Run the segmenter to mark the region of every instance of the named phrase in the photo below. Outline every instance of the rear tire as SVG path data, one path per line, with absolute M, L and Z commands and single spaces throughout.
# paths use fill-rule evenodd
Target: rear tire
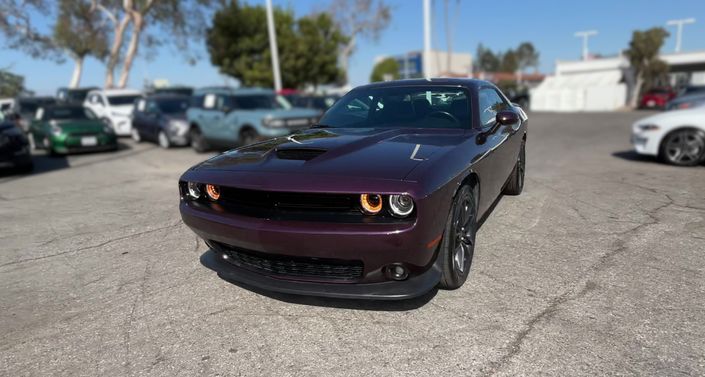
M 198 127 L 192 127 L 190 134 L 191 145 L 194 150 L 198 153 L 204 153 L 209 150 L 209 146 L 203 135 Z
M 660 149 L 660 156 L 663 161 L 670 164 L 680 166 L 695 166 L 701 164 L 705 159 L 705 132 L 694 129 L 682 129 L 671 132 L 663 139 Z
M 525 176 L 525 141 L 522 141 L 518 157 L 509 179 L 505 187 L 504 192 L 505 195 L 519 195 L 522 193 L 524 184 Z
M 451 290 L 461 287 L 467 279 L 472 262 L 474 253 L 475 237 L 477 225 L 477 191 L 475 187 L 465 185 L 460 188 L 453 201 L 453 205 L 448 218 L 440 247 L 439 254 L 442 274 L 439 284 L 439 288 Z

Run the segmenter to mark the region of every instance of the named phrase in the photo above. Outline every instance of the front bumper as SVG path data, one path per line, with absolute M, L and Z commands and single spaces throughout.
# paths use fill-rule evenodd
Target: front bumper
M 290 294 L 337 298 L 352 299 L 399 300 L 409 299 L 420 296 L 430 291 L 438 284 L 441 274 L 440 268 L 435 264 L 425 272 L 403 281 L 388 281 L 375 283 L 349 284 L 313 282 L 290 280 L 260 274 L 228 263 L 223 257 L 223 253 L 211 250 L 200 257 L 203 265 L 218 273 L 219 276 L 227 280 L 236 282 L 268 291 Z
M 638 132 L 633 132 L 631 136 L 630 143 L 634 146 L 635 150 L 638 154 L 656 156 L 659 152 L 659 138 L 651 131 L 640 131 Z
M 51 145 L 54 152 L 62 154 L 78 152 L 94 152 L 116 150 L 117 148 L 117 139 L 115 134 L 111 134 L 103 133 L 105 134 L 86 135 L 78 136 L 63 134 L 51 137 Z M 81 140 L 85 137 L 91 138 L 95 137 L 96 144 L 87 145 Z

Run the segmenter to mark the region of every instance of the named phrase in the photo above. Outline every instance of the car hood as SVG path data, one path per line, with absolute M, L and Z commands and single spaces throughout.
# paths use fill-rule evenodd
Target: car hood
M 705 116 L 705 107 L 697 107 L 689 109 L 675 110 L 666 112 L 662 112 L 648 117 L 643 118 L 634 123 L 634 127 L 641 125 L 654 124 L 660 126 L 668 125 L 675 122 L 681 122 L 685 121 L 687 124 L 689 119 L 700 119 Z
M 402 180 L 419 164 L 431 162 L 464 141 L 469 134 L 468 130 L 434 129 L 412 129 L 329 128 L 305 130 L 288 136 L 273 139 L 220 154 L 194 167 L 196 169 L 216 169 L 229 171 L 268 172 L 342 176 Z
M 97 120 L 58 120 L 54 122 L 58 126 L 65 132 L 76 133 L 94 133 L 103 132 L 105 125 L 101 121 Z
M 121 105 L 119 106 L 111 105 L 110 110 L 111 115 L 115 115 L 112 113 L 116 113 L 122 116 L 130 116 L 133 110 L 133 105 Z

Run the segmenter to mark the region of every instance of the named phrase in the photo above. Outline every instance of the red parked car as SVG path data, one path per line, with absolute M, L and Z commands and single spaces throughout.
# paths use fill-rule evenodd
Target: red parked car
M 669 88 L 654 88 L 643 94 L 640 102 L 639 107 L 643 109 L 665 109 L 668 102 L 676 97 L 677 93 L 673 89 Z

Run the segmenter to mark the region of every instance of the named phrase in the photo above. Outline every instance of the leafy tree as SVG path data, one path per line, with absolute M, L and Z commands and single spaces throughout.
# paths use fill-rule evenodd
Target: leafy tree
M 516 72 L 519 67 L 519 59 L 517 54 L 514 49 L 510 49 L 505 52 L 499 55 L 501 56 L 501 62 L 499 70 L 502 72 Z
M 528 68 L 532 67 L 537 70 L 539 62 L 539 53 L 535 49 L 531 42 L 522 42 L 515 51 L 519 70 L 524 71 Z
M 345 37 L 329 15 L 324 12 L 303 18 L 297 21 L 298 34 L 297 39 L 296 63 L 292 68 L 292 74 L 298 74 L 296 81 L 302 84 L 307 84 L 316 87 L 321 84 L 330 83 L 339 81 L 343 73 L 338 66 L 338 58 L 336 52 L 339 46 L 347 41 L 347 37 Z
M 480 43 L 478 46 L 476 56 L 477 62 L 476 66 L 479 71 L 486 72 L 495 72 L 499 69 L 500 63 L 500 59 L 489 49 L 485 47 Z
M 385 81 L 386 77 L 384 76 L 391 76 L 392 79 L 399 79 L 399 64 L 395 59 L 391 58 L 387 58 L 375 64 L 370 79 L 371 82 Z
M 220 68 L 221 72 L 236 78 L 245 86 L 273 87 L 270 49 L 267 30 L 266 10 L 263 6 L 254 6 L 232 2 L 229 6 L 217 12 L 214 17 L 212 28 L 208 30 L 206 43 L 212 63 Z M 278 44 L 283 86 L 287 88 L 297 88 L 307 85 L 315 86 L 336 81 L 341 76 L 337 63 L 337 47 L 347 40 L 327 14 L 319 14 L 296 20 L 292 10 L 275 7 L 273 11 Z
M 15 97 L 21 94 L 25 91 L 24 84 L 24 77 L 19 75 L 14 74 L 4 69 L 0 69 L 0 97 Z
M 50 35 L 46 34 L 36 27 L 37 21 L 52 17 L 53 2 L 48 0 L 0 0 L 0 33 L 4 36 L 6 47 L 10 49 L 21 51 L 34 58 L 50 59 L 60 63 L 63 61 L 61 52 L 56 47 Z
M 91 55 L 102 60 L 108 54 L 107 39 L 107 30 L 99 14 L 89 2 L 82 0 L 59 0 L 59 15 L 54 28 L 53 40 L 57 47 L 62 48 L 74 61 L 74 70 L 69 87 L 75 87 L 79 86 L 85 57 Z
M 631 107 L 636 107 L 639 96 L 642 92 L 642 90 L 647 88 L 659 80 L 662 80 L 668 73 L 668 65 L 658 57 L 660 50 L 669 34 L 664 28 L 656 27 L 644 31 L 634 30 L 628 49 L 624 52 L 628 58 L 636 80 L 630 103 Z
M 169 0 L 91 0 L 95 8 L 99 10 L 109 21 L 113 28 L 111 46 L 106 67 L 106 76 L 105 87 L 115 87 L 114 71 L 122 59 L 122 68 L 117 86 L 124 87 L 127 83 L 134 60 L 138 54 L 141 45 L 147 48 L 147 58 L 155 53 L 155 47 L 167 44 L 174 45 L 179 52 L 187 56 L 189 62 L 193 63 L 194 59 L 190 54 L 190 40 L 200 40 L 204 35 L 207 23 L 206 15 L 222 3 L 222 0 L 195 0 L 191 1 Z M 129 41 L 124 52 L 125 34 L 130 27 Z
M 334 18 L 342 33 L 349 38 L 342 45 L 340 51 L 340 63 L 345 76 L 344 84 L 349 84 L 349 61 L 356 48 L 358 39 L 363 38 L 370 39 L 376 41 L 379 37 L 381 33 L 389 24 L 391 16 L 391 8 L 382 0 L 334 0 L 329 8 L 329 12 Z

